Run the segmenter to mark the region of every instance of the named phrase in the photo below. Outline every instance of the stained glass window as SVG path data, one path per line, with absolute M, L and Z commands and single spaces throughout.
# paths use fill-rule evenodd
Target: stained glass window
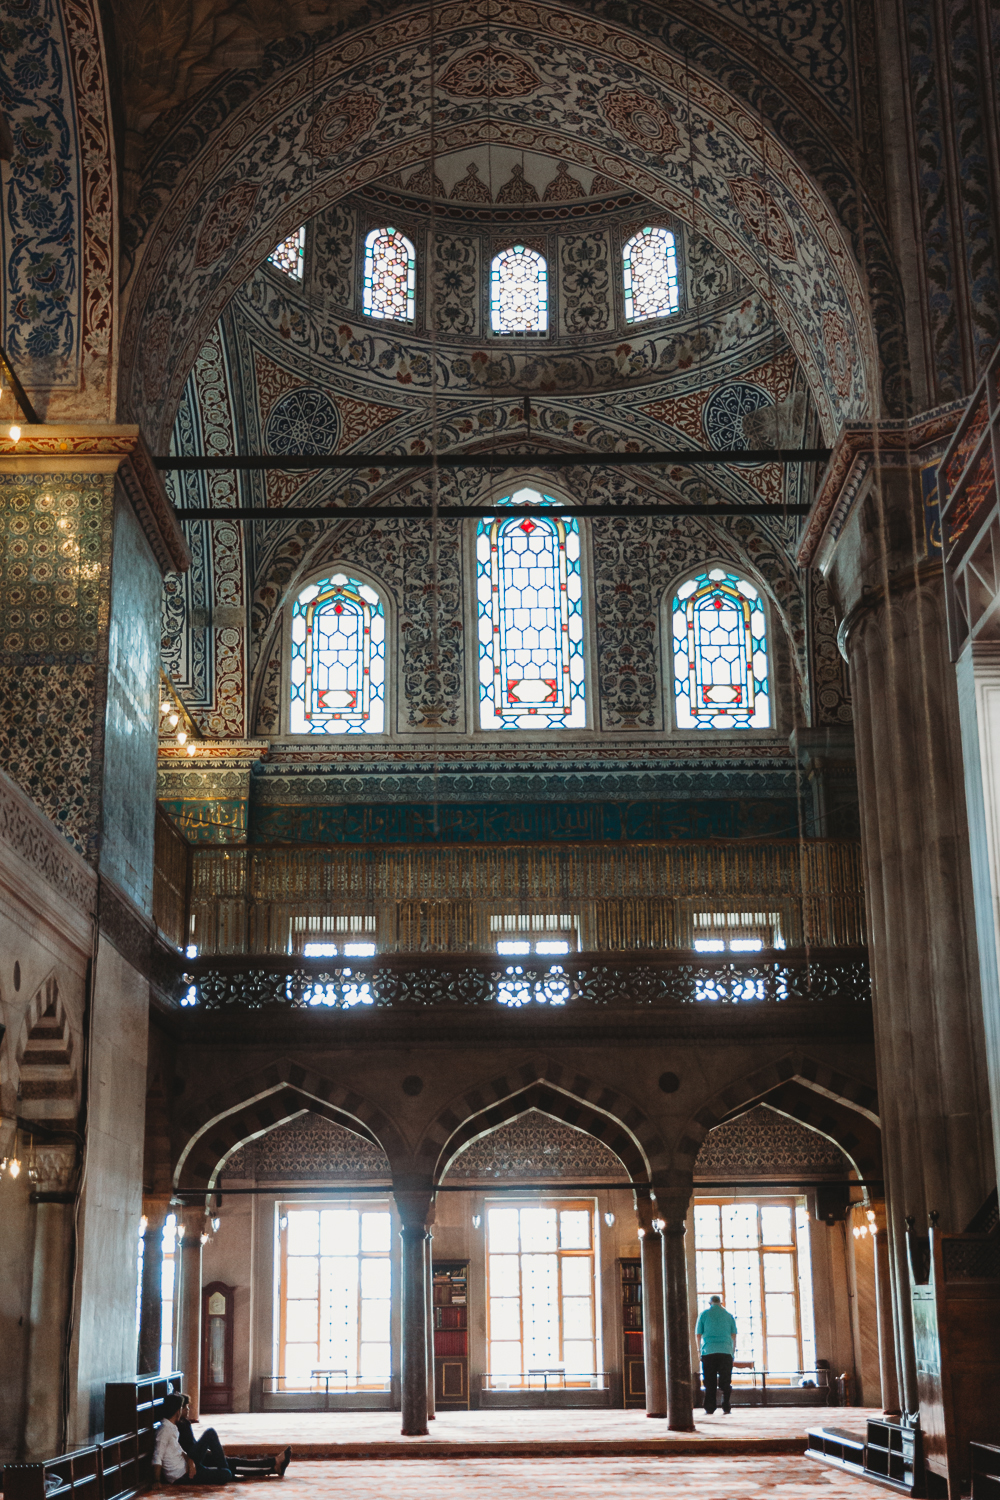
M 632 322 L 667 316 L 677 311 L 679 303 L 679 290 L 675 238 L 671 232 L 662 228 L 647 226 L 629 239 L 623 250 L 623 273 L 626 322 Z
M 291 637 L 291 733 L 299 734 L 381 733 L 384 728 L 385 646 L 385 613 L 379 594 L 367 584 L 338 573 L 304 589 L 293 603 Z
M 302 280 L 305 244 L 305 226 L 303 226 L 277 245 L 268 258 L 269 263 L 294 279 Z
M 676 722 L 679 729 L 765 728 L 770 724 L 766 623 L 762 600 L 756 587 L 734 573 L 718 568 L 691 577 L 678 588 L 672 608 Z
M 492 261 L 490 291 L 491 328 L 496 334 L 546 333 L 548 324 L 547 264 L 542 254 L 523 245 L 514 245 L 496 256 Z
M 538 514 L 527 517 L 496 518 L 480 521 L 477 534 L 477 593 L 479 649 L 480 722 L 483 729 L 524 729 L 583 728 L 586 724 L 579 524 L 570 516 L 547 513 L 541 508 L 557 503 L 533 489 L 522 489 L 500 504 L 539 505 Z
M 372 317 L 413 323 L 415 303 L 415 250 L 410 241 L 399 231 L 391 227 L 373 229 L 366 237 L 363 279 L 363 312 Z

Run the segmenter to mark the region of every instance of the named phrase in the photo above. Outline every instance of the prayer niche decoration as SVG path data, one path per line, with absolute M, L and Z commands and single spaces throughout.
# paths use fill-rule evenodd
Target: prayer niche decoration
M 544 730 L 586 727 L 580 540 L 579 525 L 571 516 L 547 514 L 541 508 L 557 502 L 533 489 L 522 489 L 500 504 L 539 505 L 537 516 L 497 518 L 480 521 L 477 532 L 477 598 L 479 650 L 480 722 L 482 729 Z
M 293 279 L 301 281 L 303 277 L 305 242 L 305 226 L 301 226 L 292 234 L 278 244 L 268 257 L 268 263 Z
M 664 228 L 647 226 L 629 239 L 623 249 L 623 275 L 626 322 L 634 322 L 667 316 L 676 312 L 679 305 L 679 288 L 675 236 Z
M 491 264 L 490 297 L 491 330 L 498 334 L 544 334 L 548 327 L 547 261 L 540 253 L 523 245 L 515 245 L 495 256 Z
M 391 227 L 375 228 L 366 236 L 363 278 L 363 311 L 368 316 L 410 323 L 414 322 L 415 298 L 415 250 L 410 241 L 399 231 Z
M 676 720 L 677 729 L 756 729 L 770 726 L 770 715 L 765 612 L 759 591 L 742 577 L 717 568 L 688 579 L 677 590 L 672 609 Z
M 290 732 L 294 734 L 319 734 L 382 733 L 384 728 L 385 644 L 385 613 L 379 594 L 367 584 L 338 573 L 304 589 L 293 603 L 291 629 L 291 693 Z

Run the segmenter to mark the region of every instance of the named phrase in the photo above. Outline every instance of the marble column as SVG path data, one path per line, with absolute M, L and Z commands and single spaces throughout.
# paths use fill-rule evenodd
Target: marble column
M 884 1200 L 872 1204 L 876 1217 L 871 1227 L 874 1243 L 874 1264 L 882 1409 L 886 1417 L 898 1418 L 900 1414 L 898 1363 L 893 1321 L 888 1241 L 886 1231 L 886 1216 Z
M 426 1435 L 428 1430 L 428 1334 L 427 1243 L 429 1226 L 433 1218 L 433 1191 L 429 1186 L 423 1190 L 396 1190 L 394 1194 L 401 1221 L 401 1430 L 403 1435 L 414 1436 Z
M 75 1194 L 71 1187 L 76 1175 L 76 1147 L 72 1144 L 53 1144 L 33 1149 L 35 1175 L 30 1200 L 35 1206 L 35 1227 L 28 1344 L 27 1411 L 25 1434 L 25 1459 L 36 1462 L 64 1451 L 63 1395 L 67 1324 L 71 1293 Z
M 140 1293 L 140 1321 L 138 1345 L 138 1374 L 156 1374 L 159 1370 L 162 1330 L 162 1300 L 163 1232 L 166 1219 L 170 1211 L 168 1201 L 160 1199 L 146 1199 L 143 1206 L 146 1225 L 143 1235 L 142 1282 Z
M 949 1230 L 962 1230 L 990 1192 L 994 1179 L 992 1137 L 955 674 L 948 658 L 941 575 L 928 574 L 915 582 L 912 571 L 892 584 L 889 600 L 862 601 L 845 624 L 853 690 L 881 1122 L 888 1211 L 888 1247 L 904 1410 L 919 1407 L 903 1220 L 910 1214 L 920 1223 L 935 1209 Z
M 183 1374 L 183 1389 L 191 1398 L 191 1421 L 199 1421 L 202 1341 L 202 1259 L 206 1220 L 203 1208 L 178 1210 L 178 1233 L 183 1226 L 183 1237 L 179 1240 L 176 1259 L 180 1269 L 178 1310 L 177 1359 Z
M 661 1203 L 659 1207 L 662 1216 L 660 1234 L 662 1244 L 666 1357 L 668 1428 L 674 1431 L 694 1431 L 691 1359 L 691 1335 L 689 1323 L 687 1265 L 685 1240 L 687 1203 L 667 1206 Z
M 427 1318 L 427 1420 L 434 1420 L 436 1416 L 435 1368 L 434 1353 L 434 1309 L 433 1286 L 433 1237 L 429 1231 L 425 1240 L 425 1282 Z
M 655 1207 L 648 1192 L 635 1192 L 641 1260 L 644 1368 L 647 1418 L 665 1418 L 667 1414 L 663 1281 L 663 1254 Z

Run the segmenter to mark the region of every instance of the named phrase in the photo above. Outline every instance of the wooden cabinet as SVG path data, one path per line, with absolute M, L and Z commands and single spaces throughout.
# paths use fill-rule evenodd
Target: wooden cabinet
M 105 1388 L 105 1439 L 135 1434 L 136 1440 L 136 1461 L 140 1484 L 149 1484 L 152 1456 L 155 1440 L 155 1429 L 162 1417 L 163 1400 L 168 1393 L 182 1391 L 182 1372 L 172 1372 L 166 1376 L 154 1375 L 139 1377 L 127 1382 L 108 1383 Z
M 8 1464 L 3 1469 L 4 1500 L 101 1500 L 101 1480 L 99 1451 L 95 1445 L 42 1462 Z
M 434 1261 L 433 1266 L 433 1322 L 435 1389 L 435 1404 L 438 1409 L 466 1409 L 470 1406 L 468 1343 L 468 1261 Z
M 212 1282 L 202 1290 L 202 1360 L 200 1405 L 201 1413 L 206 1415 L 232 1412 L 233 1398 L 233 1323 L 235 1288 L 220 1282 Z
M 971 1458 L 972 1486 L 972 1500 L 1000 1500 L 1000 1446 L 983 1443 L 974 1442 L 970 1444 Z
M 646 1407 L 644 1356 L 641 1263 L 639 1259 L 623 1258 L 619 1261 L 622 1320 L 622 1361 L 623 1407 Z
M 888 1420 L 870 1419 L 867 1423 L 867 1436 L 864 1467 L 866 1477 L 889 1482 L 907 1494 L 922 1493 L 922 1468 L 919 1430 Z

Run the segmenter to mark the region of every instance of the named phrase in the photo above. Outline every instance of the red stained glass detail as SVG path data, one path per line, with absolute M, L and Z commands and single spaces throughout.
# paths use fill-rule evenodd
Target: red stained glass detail
M 722 597 L 717 596 L 712 601 L 715 609 L 720 611 L 724 608 Z
M 536 529 L 536 524 L 529 519 L 525 519 L 520 525 L 520 529 L 528 535 Z
M 340 602 L 334 605 L 334 612 L 338 615 L 343 614 L 343 606 Z

